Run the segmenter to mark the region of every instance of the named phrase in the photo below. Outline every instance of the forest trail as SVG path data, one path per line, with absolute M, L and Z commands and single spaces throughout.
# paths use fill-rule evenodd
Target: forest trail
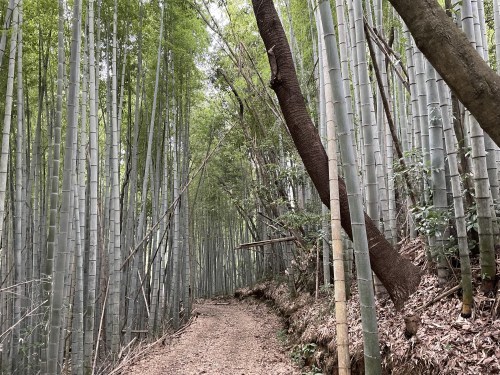
M 179 337 L 175 337 L 165 346 L 159 346 L 138 362 L 128 367 L 122 374 L 153 375 L 167 374 L 172 375 L 235 375 L 288 374 L 292 375 L 300 373 L 283 349 L 277 338 L 278 331 L 282 328 L 278 317 L 263 303 L 241 302 L 233 299 L 223 302 L 228 304 L 217 304 L 213 300 L 194 305 L 195 320 L 187 327 Z

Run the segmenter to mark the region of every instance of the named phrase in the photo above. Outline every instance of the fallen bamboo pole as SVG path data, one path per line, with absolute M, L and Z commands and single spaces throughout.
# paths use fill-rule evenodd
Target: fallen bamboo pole
M 296 236 L 292 236 L 290 237 L 286 237 L 273 239 L 254 242 L 240 244 L 236 249 L 240 249 L 258 246 L 261 246 L 276 243 L 292 241 L 296 240 Z

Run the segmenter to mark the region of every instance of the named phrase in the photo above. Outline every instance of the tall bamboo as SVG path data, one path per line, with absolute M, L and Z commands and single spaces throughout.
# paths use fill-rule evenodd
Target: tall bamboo
M 74 4 L 72 20 L 72 32 L 70 70 L 70 76 L 68 92 L 67 128 L 65 144 L 64 167 L 62 190 L 62 200 L 60 213 L 58 242 L 57 253 L 53 274 L 53 278 L 51 302 L 50 327 L 47 349 L 47 374 L 57 374 L 60 361 L 58 347 L 61 335 L 61 329 L 64 322 L 63 318 L 64 281 L 66 270 L 67 247 L 69 235 L 71 209 L 70 204 L 73 194 L 72 178 L 73 166 L 73 145 L 75 129 L 77 121 L 75 104 L 77 100 L 77 91 L 80 67 L 80 38 L 81 34 L 80 30 L 81 26 L 80 0 L 76 0 Z
M 64 8 L 61 0 L 59 6 L 58 31 L 58 55 L 57 82 L 56 114 L 54 124 L 52 150 L 52 163 L 49 175 L 50 182 L 49 225 L 47 240 L 47 253 L 45 265 L 45 277 L 52 277 L 57 249 L 57 240 L 56 231 L 59 200 L 59 176 L 60 160 L 62 112 L 63 100 L 64 62 L 65 57 L 64 40 Z M 44 282 L 44 298 L 50 298 L 50 293 L 52 289 L 52 282 Z M 48 349 L 46 345 L 42 350 L 42 368 L 47 367 Z
M 5 14 L 4 22 L 1 39 L 0 40 L 0 67 L 1 67 L 3 63 L 3 59 L 5 52 L 8 31 L 11 23 L 13 18 L 15 23 L 15 21 L 16 21 L 14 17 L 13 12 L 16 6 L 15 4 L 16 0 L 9 0 Z
M 321 1 L 321 6 L 326 48 L 330 70 L 330 81 L 332 85 L 332 96 L 335 107 L 335 118 L 340 130 L 339 139 L 342 156 L 343 166 L 349 200 L 349 205 L 353 230 L 353 240 L 355 244 L 356 264 L 361 305 L 361 313 L 363 329 L 365 368 L 366 374 L 381 374 L 381 364 L 373 283 L 369 257 L 363 208 L 363 203 L 351 138 L 351 128 L 348 118 L 344 90 L 340 73 L 340 66 L 329 2 Z
M 21 328 L 25 329 L 25 320 L 21 321 L 22 308 L 25 304 L 26 298 L 23 284 L 26 279 L 25 269 L 23 259 L 24 242 L 22 233 L 23 231 L 23 215 L 25 198 L 23 195 L 24 155 L 24 98 L 22 66 L 23 53 L 22 32 L 22 0 L 19 0 L 18 8 L 17 57 L 17 119 L 16 152 L 15 159 L 16 163 L 15 190 L 15 197 L 10 198 L 15 199 L 14 214 L 14 241 L 15 263 L 15 272 L 14 283 L 17 284 L 14 300 L 14 323 L 16 324 L 13 330 L 12 341 L 12 373 L 24 371 L 22 367 L 23 362 L 19 357 L 19 348 L 21 340 Z
M 117 100 L 117 43 L 118 9 L 117 0 L 114 2 L 113 25 L 112 68 L 111 109 L 111 166 L 111 202 L 110 223 L 111 229 L 110 236 L 109 249 L 110 259 L 112 259 L 110 270 L 112 278 L 109 307 L 112 320 L 112 326 L 111 349 L 116 356 L 120 348 L 121 325 L 120 312 L 121 278 L 121 236 L 120 232 L 121 224 L 121 216 L 119 196 L 119 191 L 120 187 L 119 153 L 118 105 Z
M 136 196 L 138 180 L 138 137 L 140 116 L 142 71 L 142 36 L 143 14 L 143 4 L 141 3 L 139 11 L 139 25 L 136 79 L 134 113 L 131 150 L 131 163 L 130 180 L 125 239 L 125 249 L 129 252 L 133 251 L 137 240 L 135 231 L 136 209 Z M 127 321 L 125 337 L 125 342 L 130 342 L 131 338 L 131 331 L 133 327 L 134 319 L 132 318 L 136 304 L 135 301 L 137 297 L 137 281 L 138 255 L 134 255 L 132 261 L 129 262 L 128 271 L 128 300 Z
M 491 213 L 492 202 L 487 163 L 485 145 L 484 134 L 477 121 L 469 114 L 467 117 L 469 128 L 474 180 L 475 197 L 476 201 L 479 240 L 482 288 L 486 291 L 492 290 L 496 272 L 493 227 Z M 464 31 L 473 45 L 476 46 L 473 18 L 473 14 L 472 5 L 470 0 L 464 0 L 462 3 L 462 25 Z
M 324 147 L 327 146 L 326 112 L 325 99 L 325 89 L 324 78 L 325 74 L 323 73 L 326 56 L 322 51 L 323 51 L 324 42 L 319 29 L 321 28 L 320 22 L 319 6 L 315 12 L 316 20 L 316 26 L 318 30 L 318 52 L 319 50 L 318 58 L 320 71 L 319 76 L 319 106 L 318 110 L 319 114 L 319 125 L 320 133 Z M 324 205 L 322 205 L 323 225 L 322 253 L 323 257 L 323 271 L 324 285 L 329 286 L 331 278 L 330 271 L 330 245 L 326 235 L 329 233 L 329 224 L 326 218 L 329 209 Z
M 10 135 L 12 119 L 13 87 L 14 89 L 14 74 L 16 58 L 18 25 L 18 4 L 19 0 L 16 0 L 14 5 L 13 20 L 14 20 L 11 34 L 9 60 L 4 115 L 4 120 L 2 130 L 2 142 L 0 158 L 0 239 L 2 238 L 3 232 L 5 209 L 5 201 L 7 180 L 8 164 L 10 149 Z
M 340 216 L 340 204 L 338 190 L 337 142 L 334 118 L 334 101 L 333 90 L 337 88 L 331 84 L 331 76 L 336 75 L 335 79 L 340 77 L 340 71 L 334 71 L 329 68 L 340 69 L 333 63 L 338 62 L 337 51 L 331 51 L 327 57 L 327 48 L 332 49 L 331 45 L 336 43 L 333 32 L 333 22 L 329 1 L 322 1 L 319 6 L 321 18 L 318 23 L 320 39 L 324 39 L 319 52 L 322 57 L 322 63 L 320 73 L 323 77 L 324 85 L 324 101 L 328 139 L 327 148 L 329 168 L 330 202 L 330 219 L 334 274 L 335 307 L 336 327 L 336 337 L 339 375 L 350 375 L 350 361 L 348 331 L 346 287 L 344 265 L 344 254 Z M 334 84 L 339 85 L 338 81 Z
M 494 27 L 494 39 L 496 62 L 496 68 L 497 72 L 500 72 L 500 4 L 499 0 L 493 0 L 493 5 Z
M 449 166 L 454 208 L 456 224 L 458 245 L 460 260 L 462 292 L 463 290 L 461 315 L 464 317 L 470 317 L 472 312 L 473 300 L 472 280 L 467 233 L 466 222 L 460 177 L 458 168 L 457 155 L 457 145 L 455 133 L 449 113 L 448 103 L 449 101 L 449 92 L 443 80 L 438 75 L 437 82 L 442 112 L 443 126 L 447 154 L 448 166 Z
M 443 218 L 448 207 L 447 198 L 445 168 L 443 137 L 443 124 L 438 92 L 436 81 L 434 68 L 429 64 L 427 64 L 427 90 L 428 108 L 429 130 L 429 136 L 432 188 L 432 203 L 436 212 Z M 435 247 L 435 252 L 437 259 L 438 276 L 440 285 L 444 285 L 447 281 L 449 271 L 448 264 L 446 257 L 446 252 L 448 232 L 446 228 L 448 223 L 441 221 L 435 229 L 436 233 L 431 238 L 432 240 L 430 244 Z
M 379 219 L 379 208 L 380 199 L 375 154 L 378 147 L 376 143 L 378 136 L 375 135 L 375 120 L 371 102 L 371 90 L 368 73 L 368 67 L 365 37 L 363 19 L 363 10 L 361 0 L 352 1 L 354 13 L 355 43 L 358 61 L 357 72 L 360 95 L 361 117 L 365 156 L 365 173 L 366 199 L 367 213 L 377 226 Z
M 146 199 L 148 195 L 147 193 L 150 176 L 153 142 L 154 137 L 158 89 L 159 78 L 161 66 L 161 54 L 162 48 L 161 48 L 163 32 L 163 5 L 161 8 L 159 37 L 157 55 L 155 81 L 152 108 L 152 112 L 150 120 L 150 125 L 149 129 L 145 168 L 143 177 L 142 196 L 142 203 L 137 232 L 137 241 L 141 241 L 143 235 L 144 221 L 146 213 Z M 153 186 L 152 182 L 150 186 Z
M 84 374 L 88 375 L 92 373 L 92 357 L 94 345 L 94 323 L 96 310 L 94 306 L 96 297 L 97 256 L 98 236 L 98 149 L 97 116 L 96 79 L 94 37 L 94 0 L 89 0 L 88 7 L 88 53 L 89 57 L 88 61 L 89 89 L 89 151 L 90 155 L 89 172 L 89 239 L 88 262 L 87 292 L 85 310 Z

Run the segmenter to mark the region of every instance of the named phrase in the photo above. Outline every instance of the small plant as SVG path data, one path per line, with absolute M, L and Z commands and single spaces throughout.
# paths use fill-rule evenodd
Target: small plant
M 289 340 L 287 332 L 285 329 L 282 329 L 277 332 L 277 338 L 280 343 L 282 346 L 286 346 L 287 345 Z
M 292 359 L 298 366 L 303 367 L 308 365 L 316 350 L 317 345 L 314 343 L 303 344 L 295 345 L 290 355 Z
M 423 156 L 421 150 L 415 148 L 404 153 L 404 157 L 407 161 L 406 167 L 404 169 L 398 160 L 395 160 L 393 165 L 394 175 L 393 175 L 395 186 L 405 194 L 408 194 L 406 180 L 408 179 L 413 182 L 415 188 L 416 187 L 420 186 L 424 180 L 428 180 L 431 173 L 431 169 L 423 160 Z
M 333 284 L 330 284 L 326 285 L 324 284 L 320 286 L 320 292 L 328 296 L 329 299 L 334 298 L 334 291 Z
M 442 236 L 445 229 L 448 227 L 450 218 L 452 213 L 448 210 L 442 209 L 437 209 L 432 205 L 427 205 L 423 206 L 416 206 L 411 209 L 414 218 L 416 223 L 416 227 L 417 231 L 424 235 L 431 236 Z
M 303 375 L 323 375 L 321 369 L 314 365 L 311 368 L 311 370 L 307 372 L 304 372 Z

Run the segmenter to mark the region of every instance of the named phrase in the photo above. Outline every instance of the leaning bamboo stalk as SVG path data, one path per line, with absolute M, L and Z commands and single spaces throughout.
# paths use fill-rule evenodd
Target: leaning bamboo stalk
M 151 235 L 158 227 L 165 218 L 170 218 L 174 209 L 179 203 L 180 198 L 186 191 L 189 186 L 206 166 L 206 165 L 211 158 L 219 148 L 225 139 L 228 134 L 230 133 L 234 126 L 233 124 L 219 140 L 215 146 L 207 155 L 202 161 L 199 166 L 188 181 L 183 185 L 179 192 L 179 196 L 173 200 L 173 201 L 157 220 L 149 229 L 142 238 L 135 246 L 121 265 L 120 270 L 126 265 L 131 258 L 141 247 L 144 242 L 146 242 Z
M 319 98 L 318 102 L 319 122 L 320 135 L 322 139 L 322 142 L 325 148 L 327 147 L 326 111 L 325 98 L 325 93 L 324 74 L 323 70 L 325 57 L 324 56 L 323 49 L 324 43 L 321 36 L 321 23 L 320 19 L 319 8 L 316 8 L 315 15 L 316 26 L 318 31 L 318 41 L 317 41 L 319 53 L 318 52 L 319 70 L 319 80 L 318 78 L 319 86 L 318 91 Z M 331 282 L 330 263 L 330 245 L 327 239 L 329 231 L 329 225 L 327 217 L 329 209 L 324 205 L 321 205 L 322 213 L 322 229 L 325 235 L 322 241 L 323 259 L 323 268 L 324 286 L 329 288 Z
M 96 345 L 92 367 L 92 371 L 91 375 L 94 375 L 95 373 L 97 361 L 97 357 L 99 353 L 99 345 L 105 317 L 105 309 L 103 308 L 102 310 L 99 327 L 98 333 L 96 341 Z M 108 295 L 109 285 L 109 278 L 108 278 L 106 286 L 104 298 L 103 302 L 103 306 L 106 306 L 107 299 Z

